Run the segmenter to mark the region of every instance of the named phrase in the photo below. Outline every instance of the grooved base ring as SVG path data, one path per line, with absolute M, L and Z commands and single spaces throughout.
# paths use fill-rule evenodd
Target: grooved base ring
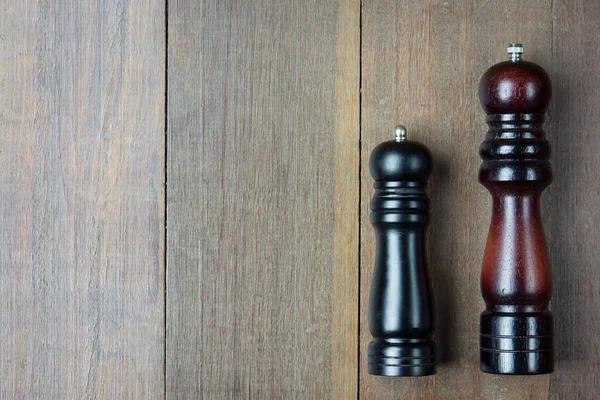
M 553 320 L 551 312 L 529 313 L 520 314 L 491 312 L 486 312 L 481 314 L 480 333 L 480 367 L 483 372 L 495 374 L 508 374 L 521 375 L 544 374 L 554 372 Z
M 381 340 L 374 340 L 369 344 L 368 369 L 368 373 L 372 375 L 387 376 L 424 376 L 436 374 L 437 369 L 437 361 L 435 345 L 431 340 L 426 340 L 418 342 L 394 343 Z

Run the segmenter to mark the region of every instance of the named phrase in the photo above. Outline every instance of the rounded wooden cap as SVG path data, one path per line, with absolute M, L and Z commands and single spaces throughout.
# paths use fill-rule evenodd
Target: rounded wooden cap
M 371 174 L 375 181 L 411 181 L 426 182 L 432 171 L 433 166 L 431 153 L 427 147 L 419 142 L 406 140 L 406 129 L 401 126 L 397 126 L 394 132 L 394 140 L 384 142 L 378 145 L 371 153 L 369 165 Z
M 510 60 L 496 64 L 487 70 L 481 79 L 479 87 L 479 96 L 482 107 L 487 114 L 542 114 L 547 111 L 551 97 L 551 84 L 549 76 L 543 68 L 532 62 L 522 61 L 520 55 L 523 51 L 522 45 L 512 44 L 508 47 Z

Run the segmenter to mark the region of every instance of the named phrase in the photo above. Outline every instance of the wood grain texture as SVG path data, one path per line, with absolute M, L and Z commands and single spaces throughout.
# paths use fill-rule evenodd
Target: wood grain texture
M 169 5 L 168 131 L 167 398 L 355 398 L 357 391 L 358 270 L 359 38 L 359 1 L 208 1 L 174 0 Z
M 171 398 L 264 398 L 465 399 L 594 399 L 600 391 L 597 369 L 600 350 L 600 286 L 597 269 L 600 216 L 597 210 L 600 134 L 598 66 L 600 62 L 600 1 L 514 0 L 503 2 L 362 0 L 362 34 L 360 0 L 245 1 L 169 0 L 168 143 L 164 141 L 166 2 L 146 0 L 66 2 L 7 0 L 0 8 L 0 205 L 0 399 L 159 398 Z M 487 67 L 505 58 L 505 46 L 514 40 L 525 43 L 525 59 L 539 63 L 552 75 L 554 94 L 546 130 L 553 149 L 554 182 L 543 197 L 544 220 L 553 264 L 557 360 L 552 376 L 508 377 L 482 374 L 478 364 L 478 318 L 484 307 L 479 288 L 480 267 L 491 214 L 490 195 L 477 183 L 478 149 L 487 128 L 477 97 L 477 82 Z M 368 333 L 367 309 L 375 245 L 368 208 L 373 189 L 367 166 L 369 154 L 378 142 L 390 139 L 395 123 L 406 124 L 410 137 L 431 148 L 436 165 L 429 189 L 433 214 L 428 236 L 431 272 L 437 306 L 437 340 L 441 364 L 437 375 L 428 378 L 392 379 L 368 376 L 366 365 Z M 168 204 L 167 277 L 164 269 L 165 208 Z M 167 153 L 168 197 L 165 202 L 165 149 Z M 361 221 L 361 253 L 358 257 L 359 216 Z M 360 293 L 360 342 L 357 334 Z
M 370 334 L 368 330 L 367 309 L 374 255 L 374 236 L 369 221 L 368 202 L 373 193 L 372 184 L 367 168 L 363 168 L 361 178 L 361 337 L 360 397 L 366 399 L 539 399 L 548 398 L 548 376 L 523 377 L 487 375 L 479 371 L 479 315 L 484 308 L 480 292 L 479 278 L 491 212 L 490 196 L 476 180 L 480 161 L 478 150 L 487 129 L 477 96 L 478 80 L 488 67 L 506 58 L 506 45 L 515 41 L 525 43 L 526 58 L 551 70 L 552 25 L 550 1 L 477 2 L 473 1 L 400 2 L 390 1 L 363 1 L 362 20 L 362 83 L 361 122 L 362 165 L 367 165 L 370 152 L 379 142 L 391 139 L 393 126 L 398 123 L 408 126 L 408 137 L 425 143 L 433 153 L 435 166 L 429 189 L 432 211 L 429 233 L 430 268 L 437 308 L 437 333 L 435 337 L 439 347 L 440 363 L 438 375 L 415 379 L 388 379 L 368 375 L 365 363 Z
M 600 115 L 597 110 L 600 99 L 600 81 L 598 77 L 600 62 L 600 47 L 598 43 L 600 12 L 600 1 L 560 1 L 556 0 L 554 6 L 554 41 L 552 78 L 554 91 L 554 98 L 551 109 L 552 129 L 550 139 L 553 146 L 552 162 L 555 169 L 554 182 L 548 195 L 552 208 L 550 225 L 551 237 L 549 245 L 554 268 L 554 298 L 552 305 L 555 315 L 555 338 L 557 364 L 556 371 L 551 378 L 551 399 L 596 399 L 600 390 L 600 381 L 598 377 L 598 358 L 600 354 L 600 285 L 598 265 L 600 250 L 597 243 L 600 230 L 600 214 L 598 204 L 600 157 Z
M 165 31 L 163 3 L 149 0 L 88 2 L 3 1 L 0 17 L 0 165 L 0 228 L 0 377 L 0 399 L 161 398 L 164 385 L 164 263 L 164 111 Z

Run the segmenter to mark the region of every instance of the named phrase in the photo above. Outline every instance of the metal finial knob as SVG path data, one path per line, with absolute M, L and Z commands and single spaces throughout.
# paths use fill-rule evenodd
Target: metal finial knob
M 407 133 L 405 126 L 399 125 L 395 127 L 394 132 L 394 137 L 397 142 L 399 142 L 406 141 Z
M 524 48 L 522 44 L 515 43 L 508 45 L 507 51 L 510 57 L 510 61 L 516 62 L 521 60 L 521 56 L 524 51 Z

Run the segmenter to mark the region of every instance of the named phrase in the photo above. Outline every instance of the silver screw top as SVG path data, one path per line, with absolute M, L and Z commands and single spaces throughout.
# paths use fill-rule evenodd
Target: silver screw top
M 406 129 L 403 125 L 399 125 L 395 127 L 394 132 L 394 138 L 396 142 L 401 142 L 406 141 L 407 133 Z
M 517 62 L 521 60 L 521 56 L 524 51 L 524 48 L 522 44 L 515 43 L 508 45 L 507 51 L 510 57 L 510 61 Z

